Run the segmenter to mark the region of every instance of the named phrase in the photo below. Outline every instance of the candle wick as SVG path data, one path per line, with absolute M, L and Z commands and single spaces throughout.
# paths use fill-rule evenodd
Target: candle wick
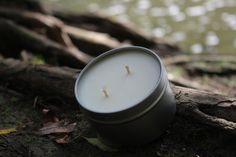
M 128 74 L 131 74 L 131 71 L 129 66 L 127 65 L 126 64 L 125 68 Z
M 102 92 L 103 92 L 105 97 L 109 97 L 108 91 L 104 88 L 103 87 Z

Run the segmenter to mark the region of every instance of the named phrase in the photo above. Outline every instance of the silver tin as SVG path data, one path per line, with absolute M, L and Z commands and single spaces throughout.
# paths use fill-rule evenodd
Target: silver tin
M 96 131 L 103 142 L 110 145 L 118 146 L 137 145 L 141 145 L 152 141 L 159 137 L 165 130 L 173 118 L 176 110 L 176 105 L 175 98 L 171 90 L 167 76 L 165 68 L 159 57 L 152 51 L 143 47 L 133 46 L 124 47 L 111 50 L 99 56 L 90 62 L 81 72 L 76 81 L 75 88 L 75 95 L 78 102 L 80 103 L 80 100 L 78 98 L 78 91 L 77 87 L 83 74 L 98 62 L 107 57 L 111 55 L 125 51 L 136 50 L 151 54 L 159 62 L 160 74 L 159 80 L 154 89 L 146 98 L 131 108 L 117 112 L 109 113 L 98 113 L 88 110 L 81 105 L 80 106 L 82 111 Z

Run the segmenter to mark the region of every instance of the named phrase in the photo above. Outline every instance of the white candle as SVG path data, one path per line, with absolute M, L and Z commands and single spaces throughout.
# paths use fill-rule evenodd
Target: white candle
M 150 50 L 140 47 L 131 46 L 115 49 L 107 52 L 93 60 L 93 61 L 84 68 L 77 79 L 75 86 L 75 96 L 80 104 L 81 110 L 89 120 L 94 129 L 96 129 L 100 139 L 105 143 L 109 145 L 116 146 L 122 145 L 126 146 L 131 145 L 140 145 L 152 141 L 161 135 L 173 118 L 176 109 L 175 98 L 170 88 L 165 69 L 158 56 Z
M 140 50 L 131 50 L 118 53 L 100 58 L 96 63 L 91 66 L 89 66 L 81 76 L 76 88 L 77 92 L 77 97 L 82 107 L 90 111 L 101 113 L 111 113 L 125 110 L 134 106 L 143 100 L 152 93 L 156 86 L 158 82 L 160 75 L 161 68 L 160 63 L 157 58 L 150 54 Z

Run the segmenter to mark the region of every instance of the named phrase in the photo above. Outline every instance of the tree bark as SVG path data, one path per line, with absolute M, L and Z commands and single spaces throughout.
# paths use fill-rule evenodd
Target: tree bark
M 76 15 L 68 15 L 69 20 L 71 17 L 69 24 L 75 24 L 81 28 L 66 25 L 59 19 L 55 17 L 25 10 L 14 9 L 10 8 L 6 8 L 0 7 L 0 17 L 6 18 L 11 20 L 18 24 L 37 31 L 42 32 L 46 31 L 46 35 L 51 39 L 65 46 L 70 47 L 74 47 L 74 44 L 82 51 L 92 55 L 96 56 L 100 54 L 113 48 L 116 48 L 121 46 L 120 42 L 115 39 L 117 39 L 125 43 L 122 44 L 130 44 L 147 47 L 154 50 L 158 55 L 163 56 L 179 53 L 179 48 L 173 45 L 159 41 L 153 38 L 149 38 L 140 31 L 138 31 L 134 28 L 118 22 L 115 22 L 104 17 L 96 15 L 84 15 L 80 14 Z M 93 25 L 93 27 L 98 27 L 98 29 L 88 29 L 88 27 L 82 27 L 84 21 L 86 25 Z M 67 14 L 60 13 L 64 16 L 67 16 Z M 66 21 L 67 23 L 68 21 L 63 18 L 61 19 Z M 78 24 L 81 20 L 82 24 Z M 74 16 L 77 18 L 72 18 Z
M 12 59 L 6 59 L 0 58 L 0 78 L 1 82 L 6 82 L 11 85 L 13 85 L 12 87 L 26 86 L 34 91 L 40 92 L 40 94 L 45 95 L 55 95 L 63 97 L 67 100 L 71 100 L 74 101 L 74 84 L 79 71 L 69 68 L 65 69 L 57 67 L 53 67 L 45 65 L 32 65 L 25 63 Z M 222 129 L 229 133 L 236 135 L 236 98 L 232 98 L 225 96 L 208 92 L 186 88 L 176 86 L 172 86 L 173 91 L 177 102 L 177 114 L 184 117 L 190 118 L 204 124 Z M 26 88 L 21 88 L 24 90 Z
M 97 56 L 109 50 L 120 47 L 125 44 L 123 44 L 121 43 L 114 38 L 110 37 L 108 34 L 91 31 L 90 31 L 83 29 L 66 25 L 65 26 L 65 30 L 69 35 L 73 43 L 78 46 L 81 50 L 93 56 Z
M 177 112 L 179 115 L 183 115 L 189 118 L 191 118 L 208 125 L 220 128 L 227 131 L 228 132 L 233 134 L 236 135 L 236 98 L 232 98 L 225 96 L 208 92 L 186 88 L 174 86 L 172 88 L 175 94 L 177 103 Z
M 23 62 L 13 59 L 6 59 L 0 58 L 0 80 L 3 82 L 7 82 L 9 86 L 17 90 L 21 90 L 24 93 L 26 89 L 33 91 L 37 94 L 46 95 L 51 95 L 64 97 L 71 100 L 74 99 L 73 88 L 74 90 L 74 85 L 76 77 L 80 70 L 60 67 L 55 67 L 47 65 L 34 65 Z
M 166 56 L 170 55 L 179 54 L 180 52 L 179 48 L 175 45 L 156 39 L 158 38 L 151 37 L 153 38 L 149 37 L 142 32 L 142 30 L 137 30 L 133 25 L 116 21 L 114 21 L 104 16 L 97 14 L 70 14 L 56 11 L 52 14 L 56 17 L 57 17 L 66 23 L 70 25 L 72 25 L 92 31 L 106 33 L 122 42 L 129 43 L 133 45 L 141 46 L 152 49 L 153 50 L 161 56 Z
M 121 46 L 121 43 L 107 34 L 90 31 L 84 29 L 78 28 L 72 26 L 66 25 L 60 20 L 55 17 L 34 12 L 24 10 L 24 11 L 17 9 L 8 8 L 4 8 L 0 7 L 0 17 L 6 18 L 11 20 L 18 24 L 34 30 L 40 32 L 46 32 L 46 35 L 51 39 L 65 46 L 70 47 L 74 45 L 82 51 L 92 55 L 96 56 L 104 52 L 117 47 Z
M 2 43 L 0 48 L 3 52 L 10 51 L 11 53 L 16 51 L 18 52 L 25 49 L 26 50 L 42 54 L 45 56 L 52 56 L 57 57 L 60 64 L 78 68 L 80 68 L 86 65 L 92 58 L 92 57 L 84 53 L 73 47 L 69 48 L 66 47 L 56 43 L 41 35 L 37 34 L 34 32 L 24 28 L 8 20 L 2 19 L 0 19 L 0 35 L 1 33 L 0 39 L 1 43 Z M 10 54 L 5 54 L 8 55 Z
M 110 20 L 107 18 L 101 15 L 89 14 L 68 14 L 60 12 L 55 12 L 54 15 L 55 16 L 69 24 L 84 28 L 90 30 L 94 30 L 92 31 L 107 33 L 121 41 L 123 41 L 130 40 L 133 44 L 144 45 L 150 47 L 155 46 L 155 44 L 156 44 L 154 40 L 150 38 L 150 39 L 139 32 L 137 30 L 131 26 L 125 25 L 121 23 Z

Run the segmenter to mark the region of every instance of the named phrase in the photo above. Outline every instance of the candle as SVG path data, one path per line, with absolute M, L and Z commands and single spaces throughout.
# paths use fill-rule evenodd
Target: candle
M 151 51 L 147 49 L 139 47 L 124 47 L 118 49 L 112 50 L 98 57 L 85 67 L 78 78 L 75 87 L 76 97 L 84 113 L 97 131 L 102 140 L 109 144 L 124 145 L 140 144 L 145 143 L 154 139 L 161 134 L 162 131 L 167 125 L 173 117 L 175 110 L 175 101 L 170 89 L 165 70 L 158 56 Z M 162 121 L 166 121 L 164 126 L 161 121 L 160 123 L 160 118 L 166 118 L 161 120 Z M 147 134 L 141 132 L 144 130 L 149 128 L 150 130 L 145 133 Z M 159 105 L 159 110 L 157 107 L 158 102 L 163 104 Z
M 78 85 L 78 98 L 81 104 L 85 108 L 92 111 L 102 113 L 117 112 L 131 107 L 135 105 L 149 95 L 154 88 L 158 81 L 160 71 L 159 64 L 155 58 L 149 54 L 145 53 L 141 51 L 126 51 L 116 55 L 107 57 L 95 64 L 82 76 L 79 84 Z

